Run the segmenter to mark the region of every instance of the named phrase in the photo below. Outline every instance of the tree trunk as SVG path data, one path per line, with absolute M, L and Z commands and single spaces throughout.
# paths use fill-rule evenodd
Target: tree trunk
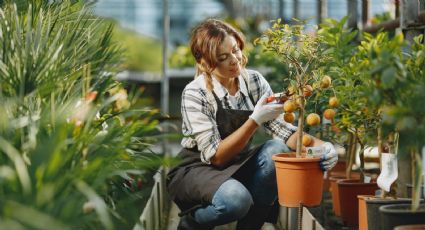
M 350 142 L 351 144 L 348 152 L 348 156 L 347 162 L 348 162 L 346 170 L 346 175 L 347 179 L 349 179 L 351 178 L 351 174 L 352 166 L 354 163 L 355 156 L 357 148 L 357 136 L 353 133 L 350 132 Z
M 284 0 L 279 0 L 278 11 L 278 17 L 282 19 L 282 21 L 285 21 L 284 14 Z
M 357 0 L 347 0 L 348 5 L 347 10 L 347 15 L 349 16 L 347 24 L 347 27 L 351 29 L 357 29 L 358 15 L 358 11 Z
M 419 16 L 420 8 L 419 0 L 402 0 L 401 3 L 401 17 L 400 24 L 406 41 L 412 43 L 414 42 L 413 38 L 422 34 L 423 34 L 424 30 L 423 28 L 418 28 L 422 26 L 423 25 L 421 25 Z
M 365 170 L 364 163 L 364 154 L 365 146 L 362 141 L 361 142 L 359 138 L 358 141 L 358 142 L 360 145 L 359 157 L 360 159 L 360 182 L 364 182 L 365 175 L 364 168 Z
M 299 19 L 299 0 L 293 0 L 293 18 Z
M 370 6 L 370 1 L 368 0 L 362 0 L 362 28 L 364 28 L 367 24 L 369 19 L 369 15 L 370 11 L 369 12 Z
M 318 0 L 317 9 L 317 11 L 318 25 L 323 22 L 324 19 L 328 17 L 327 12 L 327 0 Z
M 304 120 L 304 106 L 305 106 L 304 102 L 304 98 L 302 97 L 299 111 L 298 124 L 298 133 L 297 144 L 296 153 L 297 157 L 301 156 L 303 157 L 305 156 L 305 152 L 303 155 L 302 150 L 302 140 L 303 136 Z M 300 89 L 301 91 L 302 93 L 302 89 Z

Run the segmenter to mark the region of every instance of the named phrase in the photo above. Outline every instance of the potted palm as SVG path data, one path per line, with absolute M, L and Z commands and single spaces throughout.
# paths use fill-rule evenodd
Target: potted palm
M 323 73 L 320 67 L 331 61 L 329 57 L 325 54 L 321 44 L 322 36 L 315 34 L 310 34 L 305 31 L 304 22 L 296 21 L 294 25 L 282 24 L 280 19 L 273 21 L 272 27 L 264 32 L 262 36 L 255 41 L 255 43 L 262 45 L 266 51 L 273 52 L 279 59 L 284 64 L 288 65 L 288 76 L 286 76 L 288 88 L 287 91 L 291 98 L 284 103 L 284 119 L 288 122 L 293 122 L 297 115 L 298 135 L 295 153 L 287 154 L 278 154 L 273 156 L 276 166 L 277 179 L 279 198 L 279 202 L 282 206 L 291 207 L 299 207 L 300 205 L 311 206 L 319 205 L 322 197 L 323 173 L 319 166 L 320 157 L 306 157 L 305 147 L 311 143 L 311 139 L 310 135 L 303 132 L 305 125 L 305 120 L 308 126 L 317 126 L 321 124 L 321 117 L 316 113 L 311 113 L 306 116 L 306 104 L 314 93 L 320 89 L 325 90 L 331 88 L 331 78 Z M 331 110 L 329 118 L 335 116 L 335 111 Z
M 141 212 L 140 202 L 143 192 L 133 193 L 122 184 L 131 176 L 143 180 L 146 171 L 159 163 L 154 163 L 158 157 L 149 150 L 149 137 L 155 130 L 154 112 L 144 107 L 135 112 L 127 106 L 133 102 L 119 83 L 112 78 L 118 70 L 121 53 L 111 39 L 113 28 L 91 14 L 82 1 L 50 1 L 22 1 L 18 6 L 10 1 L 0 3 L 0 86 L 0 215 L 0 229 L 70 229 L 97 228 L 112 229 L 122 227 L 131 229 L 138 218 L 137 211 Z

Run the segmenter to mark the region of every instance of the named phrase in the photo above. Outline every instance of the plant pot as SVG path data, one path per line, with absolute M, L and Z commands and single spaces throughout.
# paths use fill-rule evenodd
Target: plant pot
M 394 230 L 424 230 L 425 228 L 425 224 L 419 224 L 417 225 L 401 225 L 394 228 Z
M 374 195 L 376 190 L 378 189 L 376 182 L 366 183 L 361 182 L 357 179 L 343 179 L 337 181 L 339 194 L 339 198 L 341 213 L 341 217 L 345 225 L 349 226 L 358 227 L 358 200 L 357 195 Z
M 323 172 L 320 168 L 319 162 L 321 158 L 297 158 L 294 153 L 284 153 L 271 156 L 275 163 L 277 184 L 278 188 L 278 198 L 280 206 L 291 207 L 299 207 L 301 204 L 308 207 L 320 205 L 322 197 L 323 176 Z
M 412 197 L 412 184 L 406 184 L 407 193 L 407 197 L 410 198 Z M 425 198 L 424 191 L 424 185 L 421 185 L 420 198 L 423 199 Z
M 366 200 L 374 196 L 375 195 L 359 195 L 357 196 L 358 200 L 358 207 L 359 213 L 358 211 L 359 221 L 358 219 L 359 225 L 359 230 L 368 230 L 368 220 L 367 211 Z
M 345 174 L 347 165 L 345 160 L 339 160 L 335 166 L 329 171 L 330 176 L 336 175 L 340 175 L 340 173 L 344 173 Z
M 365 199 L 367 211 L 367 222 L 368 230 L 381 230 L 382 228 L 381 224 L 382 216 L 381 212 L 379 210 L 380 207 L 384 205 L 395 204 L 407 204 L 411 202 L 411 199 L 403 198 L 394 199 L 392 198 L 391 198 L 369 197 Z
M 425 204 L 421 204 L 416 212 L 411 212 L 411 204 L 393 204 L 391 205 L 385 205 L 380 207 L 379 209 L 382 214 L 382 219 L 381 223 L 384 229 L 392 229 L 397 226 L 404 225 L 425 224 Z
M 330 190 L 332 197 L 332 201 L 333 209 L 335 216 L 341 216 L 339 198 L 339 193 L 338 188 L 337 181 L 342 179 L 346 179 L 345 172 L 343 173 L 337 173 L 340 175 L 336 176 L 332 176 L 329 178 L 330 182 Z M 359 179 L 360 178 L 360 174 L 358 173 L 352 173 L 351 176 L 351 178 L 355 179 Z
M 324 179 L 323 191 L 330 191 L 330 177 L 337 176 L 345 176 L 346 162 L 347 161 L 341 160 L 337 162 L 337 164 L 331 169 L 333 170 L 328 171 Z

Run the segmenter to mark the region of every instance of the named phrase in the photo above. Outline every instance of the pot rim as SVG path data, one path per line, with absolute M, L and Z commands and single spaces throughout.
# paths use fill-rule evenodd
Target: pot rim
M 360 179 L 339 179 L 341 180 L 337 180 L 337 184 L 340 184 L 346 186 L 358 186 L 360 184 L 370 185 L 371 184 L 377 184 L 377 182 L 376 181 L 372 181 L 368 183 L 362 182 L 361 183 Z
M 319 157 L 315 157 L 311 158 L 309 157 L 301 158 L 297 158 L 295 153 L 291 152 L 293 153 L 282 153 L 276 154 L 272 156 L 272 159 L 277 162 L 318 162 L 322 159 Z
M 373 196 L 375 197 L 371 197 L 367 199 L 366 198 L 366 203 L 375 204 L 383 204 L 393 202 L 394 204 L 398 204 L 402 203 L 411 202 L 411 198 L 397 198 L 395 199 L 390 197 L 384 198 Z
M 408 203 L 410 204 L 394 204 L 384 205 L 379 208 L 379 211 L 383 213 L 396 214 L 402 214 L 421 213 L 425 213 L 425 204 L 423 203 L 419 205 L 419 209 L 414 212 L 411 211 L 411 208 L 412 204 Z

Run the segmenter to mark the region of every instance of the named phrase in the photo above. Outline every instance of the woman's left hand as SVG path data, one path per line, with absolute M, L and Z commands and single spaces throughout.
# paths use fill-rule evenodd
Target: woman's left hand
M 320 162 L 320 166 L 323 171 L 327 171 L 333 168 L 336 164 L 338 160 L 338 155 L 332 143 L 328 142 L 326 142 L 322 145 L 325 149 L 324 153 L 325 152 L 322 156 Z

